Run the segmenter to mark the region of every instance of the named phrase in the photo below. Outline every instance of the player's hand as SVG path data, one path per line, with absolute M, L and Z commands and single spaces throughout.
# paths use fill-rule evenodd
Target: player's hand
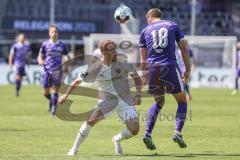
M 66 94 L 62 95 L 62 96 L 58 98 L 58 103 L 60 104 L 64 103 L 67 98 L 67 95 Z
M 141 94 L 136 94 L 136 96 L 134 98 L 134 105 L 141 105 Z
M 143 73 L 142 80 L 142 84 L 143 86 L 147 84 L 147 77 L 146 73 Z
M 44 60 L 39 60 L 38 62 L 40 66 L 44 65 Z
M 63 72 L 66 73 L 68 72 L 68 66 L 64 66 L 63 68 Z
M 183 81 L 186 85 L 189 81 L 190 75 L 190 71 L 185 71 L 183 75 Z

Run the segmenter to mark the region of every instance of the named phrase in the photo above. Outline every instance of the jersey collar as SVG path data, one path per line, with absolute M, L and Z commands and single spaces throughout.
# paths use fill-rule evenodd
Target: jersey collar
M 59 41 L 58 39 L 55 43 L 50 39 L 49 38 L 49 43 L 52 44 L 58 44 L 59 42 Z

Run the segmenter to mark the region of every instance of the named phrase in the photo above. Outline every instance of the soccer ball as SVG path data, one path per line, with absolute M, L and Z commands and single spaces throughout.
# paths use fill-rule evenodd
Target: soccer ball
M 130 8 L 126 6 L 123 5 L 123 6 L 118 7 L 115 11 L 114 15 L 115 19 L 118 23 L 125 23 L 129 20 L 131 15 L 132 15 L 132 12 Z

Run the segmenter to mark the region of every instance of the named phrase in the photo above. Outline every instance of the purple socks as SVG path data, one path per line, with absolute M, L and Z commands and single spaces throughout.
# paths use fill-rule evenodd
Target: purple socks
M 21 80 L 16 80 L 15 84 L 16 82 L 16 96 L 19 96 L 19 91 L 21 87 Z
M 180 103 L 179 102 L 178 107 L 175 118 L 176 122 L 176 131 L 181 132 L 182 128 L 183 128 L 186 117 L 187 109 L 187 104 L 185 103 Z
M 148 111 L 147 115 L 146 128 L 145 135 L 151 136 L 152 131 L 153 129 L 158 116 L 159 111 L 160 113 L 161 107 L 157 104 L 155 102 L 155 105 L 154 103 Z
M 51 99 L 52 105 L 56 107 L 58 99 L 58 93 L 53 93 L 53 95 Z
M 146 128 L 145 135 L 150 136 L 151 136 L 152 132 L 153 129 L 159 113 L 161 109 L 161 107 L 155 103 L 155 105 L 154 103 L 148 111 L 147 114 Z M 186 117 L 187 111 L 187 104 L 185 103 L 179 103 L 175 118 L 176 122 L 176 130 L 177 132 L 181 132 L 182 128 L 183 128 Z

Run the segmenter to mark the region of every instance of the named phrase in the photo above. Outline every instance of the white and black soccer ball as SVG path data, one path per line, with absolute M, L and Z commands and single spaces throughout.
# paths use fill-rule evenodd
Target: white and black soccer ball
M 130 8 L 124 5 L 119 7 L 115 10 L 115 11 L 114 15 L 115 19 L 118 23 L 125 23 L 129 20 L 131 15 L 132 15 L 132 12 Z

